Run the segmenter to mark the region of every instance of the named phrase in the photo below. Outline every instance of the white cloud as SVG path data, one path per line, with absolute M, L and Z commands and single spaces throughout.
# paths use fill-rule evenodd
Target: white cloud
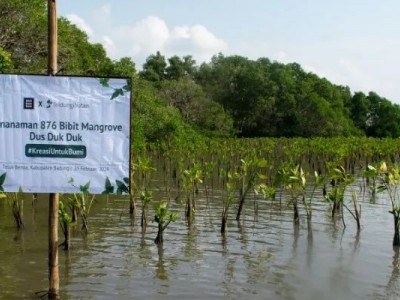
M 177 54 L 179 56 L 192 55 L 198 64 L 210 60 L 212 56 L 221 52 L 228 53 L 228 46 L 226 42 L 214 34 L 202 24 L 190 25 L 183 24 L 178 26 L 170 26 L 160 17 L 151 15 L 141 19 L 131 24 L 118 25 L 112 17 L 113 13 L 111 4 L 104 4 L 93 11 L 87 20 L 75 14 L 71 14 L 66 16 L 71 22 L 87 33 L 91 42 L 102 43 L 110 58 L 117 59 L 124 56 L 130 56 L 137 65 L 139 69 L 149 55 L 155 54 L 158 51 L 167 58 Z
M 101 25 L 105 23 L 109 23 L 107 22 L 111 20 L 112 7 L 111 4 L 104 4 L 96 8 L 92 13 L 92 18 L 96 25 Z
M 117 48 L 113 40 L 108 36 L 103 36 L 102 39 L 103 42 L 102 43 L 104 47 L 105 48 L 108 55 L 112 57 L 116 57 L 115 56 L 117 52 Z
M 68 14 L 70 15 L 66 15 L 66 17 L 71 23 L 76 25 L 78 28 L 82 30 L 91 38 L 93 37 L 94 33 L 93 29 L 88 25 L 86 21 L 77 15 L 73 14 Z
M 131 33 L 127 35 L 129 39 L 125 42 L 133 42 L 136 47 L 136 49 L 140 49 L 140 52 L 138 53 L 133 53 L 134 55 L 141 54 L 141 52 L 147 52 L 148 54 L 152 54 L 159 50 L 159 51 L 163 52 L 165 48 L 166 43 L 170 37 L 170 32 L 164 20 L 154 16 L 150 16 L 141 20 L 132 26 L 127 28 L 127 31 Z
M 189 28 L 190 39 L 192 40 L 195 47 L 200 50 L 215 53 L 216 50 L 221 51 L 226 50 L 227 46 L 225 42 L 221 39 L 219 39 L 216 37 L 202 25 L 196 25 Z
M 307 72 L 313 73 L 316 74 L 320 74 L 317 69 L 316 67 L 309 65 L 303 65 L 302 68 Z
M 288 58 L 288 56 L 286 52 L 281 50 L 282 51 L 279 51 L 273 54 L 273 59 L 278 60 L 276 61 L 282 62 L 286 61 Z
M 209 60 L 214 55 L 220 52 L 224 52 L 228 49 L 228 45 L 223 40 L 218 38 L 203 25 L 198 24 L 191 26 L 179 26 L 172 29 L 168 40 L 166 43 L 166 50 L 169 55 L 178 55 L 182 56 L 187 55 L 192 55 L 197 62 L 200 63 Z
M 164 20 L 156 16 L 149 16 L 129 26 L 114 27 L 112 31 L 115 46 L 118 50 L 117 56 L 123 56 L 130 55 L 139 66 L 143 63 L 148 56 L 154 54 L 158 51 L 167 57 L 174 55 L 182 56 L 191 54 L 198 63 L 208 60 L 217 53 L 225 51 L 228 47 L 223 40 L 218 38 L 203 25 L 199 25 L 189 26 L 185 25 L 173 27 L 169 27 Z

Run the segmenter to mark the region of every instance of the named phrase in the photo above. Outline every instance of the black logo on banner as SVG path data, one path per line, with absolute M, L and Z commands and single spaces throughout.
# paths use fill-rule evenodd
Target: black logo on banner
M 34 98 L 29 97 L 25 97 L 27 98 L 24 98 L 24 109 L 34 109 Z

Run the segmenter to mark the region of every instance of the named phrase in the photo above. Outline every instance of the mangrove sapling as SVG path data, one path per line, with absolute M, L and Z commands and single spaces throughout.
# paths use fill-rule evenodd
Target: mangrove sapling
M 71 233 L 71 227 L 75 225 L 77 223 L 73 221 L 73 220 L 71 215 L 67 213 L 66 207 L 67 209 L 68 204 L 71 200 L 69 199 L 65 199 L 67 200 L 60 201 L 59 204 L 59 211 L 58 209 L 59 219 L 60 224 L 64 237 L 64 242 L 59 246 L 63 246 L 64 251 L 65 250 L 69 250 L 71 247 L 71 237 L 70 239 Z
M 388 211 L 393 215 L 394 221 L 394 229 L 393 246 L 400 246 L 400 200 L 398 192 L 398 188 L 400 183 L 400 175 L 399 166 L 394 166 L 389 169 L 384 161 L 379 170 L 380 174 L 382 175 L 381 180 L 381 184 L 378 188 L 378 192 L 387 191 L 392 205 L 392 211 Z
M 307 221 L 309 232 L 311 229 L 312 207 L 312 200 L 315 194 L 316 189 L 324 183 L 324 178 L 319 175 L 317 171 L 314 171 L 314 180 L 310 196 L 306 196 L 306 180 L 304 172 L 301 171 L 300 175 L 301 177 L 301 181 L 303 192 L 302 200 L 306 213 L 307 217 Z
M 265 184 L 266 183 L 257 184 L 254 190 L 254 195 L 256 196 L 261 194 L 262 195 L 264 199 L 270 199 L 274 200 L 276 195 L 276 189 Z M 256 199 L 255 200 L 256 202 Z
M 152 192 L 150 191 L 142 191 L 139 196 L 142 206 L 141 225 L 143 232 L 145 232 L 147 225 L 147 216 L 148 206 L 150 203 L 152 199 Z
M 162 201 L 155 209 L 155 216 L 154 220 L 158 225 L 158 231 L 157 236 L 154 240 L 155 244 L 163 244 L 164 239 L 163 238 L 163 234 L 165 230 L 171 222 L 175 222 L 177 219 L 177 214 L 173 212 L 171 214 L 169 211 L 168 203 L 164 201 Z
M 357 193 L 354 191 L 352 191 L 352 201 L 354 212 L 347 206 L 345 202 L 343 202 L 343 205 L 352 216 L 355 220 L 357 224 L 357 231 L 359 231 L 361 227 L 360 226 L 361 211 L 361 207 L 358 201 Z
M 21 187 L 20 187 L 18 192 L 14 193 L 7 193 L 7 198 L 11 199 L 12 212 L 16 225 L 17 229 L 19 230 L 23 228 L 24 228 L 23 217 L 23 198 L 21 197 L 22 191 Z
M 377 181 L 379 174 L 379 167 L 380 165 L 375 166 L 373 165 L 368 165 L 366 170 L 363 173 L 367 180 L 371 197 L 371 202 L 375 202 L 377 185 Z
M 80 185 L 79 187 L 80 193 L 78 194 L 76 193 L 72 194 L 72 199 L 70 200 L 74 203 L 76 203 L 79 208 L 82 219 L 82 225 L 81 230 L 85 232 L 86 233 L 88 233 L 88 219 L 90 211 L 91 208 L 95 200 L 95 195 L 90 195 L 89 192 L 90 185 L 90 181 L 84 185 Z M 73 183 L 74 181 L 72 177 L 69 182 L 74 186 L 76 187 Z
M 306 179 L 304 173 L 301 167 L 298 165 L 294 167 L 292 166 L 287 166 L 281 167 L 278 171 L 278 175 L 279 181 L 283 186 L 285 190 L 289 192 L 290 198 L 288 204 L 293 206 L 294 222 L 297 226 L 299 223 L 299 217 L 298 200 L 301 198 L 304 202 L 305 192 L 304 194 Z
M 136 174 L 135 178 L 137 180 L 134 184 L 136 188 L 136 192 L 139 196 L 139 198 L 142 203 L 142 209 L 141 224 L 142 228 L 147 227 L 147 217 L 146 213 L 147 209 L 147 205 L 151 199 L 152 195 L 148 191 L 150 185 L 151 173 L 156 170 L 152 165 L 151 159 L 147 159 L 145 158 L 139 157 L 137 163 L 133 165 L 133 169 Z M 133 201 L 135 202 L 134 198 L 131 197 L 130 213 L 132 213 L 135 206 L 132 202 Z
M 228 217 L 228 212 L 229 208 L 232 204 L 234 201 L 234 196 L 235 186 L 234 182 L 227 182 L 226 185 L 226 189 L 227 193 L 226 197 L 223 197 L 223 207 L 221 219 L 221 233 L 224 234 L 226 230 L 226 226 Z M 230 177 L 230 175 L 227 176 Z
M 236 220 L 239 221 L 241 214 L 248 192 L 255 187 L 258 179 L 265 180 L 266 176 L 260 173 L 259 169 L 267 166 L 267 161 L 264 159 L 260 159 L 256 157 L 252 157 L 246 161 L 242 159 L 240 160 L 241 164 L 238 170 L 235 174 L 235 177 L 238 178 L 240 184 L 239 197 L 239 203 L 238 210 L 236 216 Z
M 331 214 L 334 219 L 336 212 L 343 212 L 343 208 L 342 204 L 344 199 L 344 194 L 347 186 L 352 183 L 354 179 L 352 175 L 346 172 L 346 171 L 341 165 L 340 167 L 331 169 L 330 172 L 331 189 L 327 193 L 325 197 L 326 201 L 333 205 L 331 207 Z M 344 226 L 344 219 L 342 213 L 342 219 Z
M 210 190 L 212 193 L 213 189 L 213 171 L 216 165 L 214 162 L 204 162 L 203 165 L 202 180 L 204 184 L 205 192 L 207 201 L 207 205 L 208 205 Z M 210 180 L 211 187 L 210 187 L 208 182 L 207 182 L 206 178 L 209 178 Z
M 202 179 L 202 172 L 200 168 L 197 164 L 194 164 L 192 168 L 183 171 L 183 186 L 186 193 L 187 198 L 186 209 L 185 215 L 190 224 L 192 218 L 196 208 L 196 201 L 195 201 L 198 188 L 198 184 L 203 182 Z
M 256 185 L 255 191 L 254 189 L 256 195 L 262 194 L 260 195 L 262 195 L 264 199 L 275 199 L 276 193 L 276 189 L 273 187 L 271 187 L 263 183 Z

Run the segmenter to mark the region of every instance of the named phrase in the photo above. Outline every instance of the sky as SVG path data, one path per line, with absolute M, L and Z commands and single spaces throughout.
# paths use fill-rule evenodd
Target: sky
M 366 93 L 373 91 L 395 103 L 400 103 L 400 0 L 216 0 L 83 0 L 79 1 L 57 0 L 58 15 L 66 18 L 88 34 L 90 42 L 102 43 L 110 58 L 131 57 L 139 70 L 148 57 L 158 51 L 167 58 L 176 55 L 181 56 L 192 55 L 198 66 L 203 62 L 209 62 L 212 56 L 221 53 L 226 56 L 239 55 L 252 59 L 265 58 L 283 63 L 299 63 L 303 69 L 325 78 L 335 84 L 348 86 L 353 93 L 359 91 Z

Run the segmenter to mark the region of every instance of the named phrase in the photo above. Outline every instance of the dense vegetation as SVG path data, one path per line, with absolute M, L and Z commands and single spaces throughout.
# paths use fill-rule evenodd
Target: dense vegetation
M 168 143 L 182 139 L 196 140 L 202 137 L 322 137 L 343 136 L 400 137 L 400 107 L 375 93 L 351 92 L 349 87 L 332 84 L 326 79 L 305 71 L 296 63 L 284 64 L 264 58 L 253 60 L 240 56 L 215 55 L 210 62 L 197 65 L 191 56 L 166 58 L 159 52 L 149 56 L 139 73 L 131 58 L 125 57 L 115 61 L 108 57 L 102 45 L 90 43 L 87 35 L 63 17 L 58 20 L 59 42 L 59 75 L 130 76 L 134 83 L 134 106 L 133 125 L 135 129 L 134 148 L 141 149 L 148 143 Z M 0 0 L 0 73 L 32 73 L 45 74 L 47 70 L 47 12 L 44 0 Z
M 176 201 L 180 197 L 186 197 L 185 216 L 190 226 L 194 216 L 199 185 L 204 183 L 207 199 L 217 177 L 219 186 L 224 186 L 226 197 L 222 201 L 221 233 L 225 232 L 229 209 L 237 196 L 239 200 L 236 218 L 239 222 L 246 197 L 251 193 L 275 200 L 277 192 L 286 196 L 293 207 L 295 224 L 299 223 L 299 205 L 303 204 L 310 230 L 311 229 L 312 199 L 318 186 L 332 209 L 332 219 L 340 206 L 344 227 L 343 206 L 354 217 L 360 230 L 360 209 L 356 193 L 352 194 L 351 203 L 345 202 L 345 191 L 357 172 L 366 178 L 362 190 L 369 188 L 373 201 L 376 192 L 387 191 L 391 201 L 395 228 L 393 245 L 400 245 L 400 207 L 397 189 L 400 182 L 399 153 L 400 133 L 400 106 L 374 93 L 353 92 L 347 87 L 333 84 L 326 79 L 305 71 L 296 63 L 284 64 L 264 58 L 253 60 L 238 55 L 228 56 L 217 54 L 208 62 L 198 65 L 190 55 L 182 57 L 174 56 L 167 58 L 159 52 L 149 56 L 139 72 L 129 56 L 114 61 L 108 57 L 102 45 L 90 43 L 86 34 L 61 16 L 58 21 L 59 46 L 57 75 L 108 76 L 129 76 L 133 83 L 133 110 L 132 116 L 134 160 L 131 171 L 136 175 L 130 185 L 130 214 L 135 216 L 136 200 L 140 200 L 142 209 L 141 226 L 146 227 L 148 206 L 152 200 L 150 173 L 153 161 L 162 168 L 168 193 L 177 189 Z M 44 0 L 0 0 L 0 73 L 24 73 L 47 74 L 47 12 Z M 81 195 L 62 201 L 59 210 L 63 232 L 67 241 L 69 234 L 69 227 L 76 223 L 76 218 L 70 217 L 64 208 L 70 205 L 80 208 L 86 232 L 89 210 L 94 198 L 88 198 L 89 185 L 81 186 Z M 158 225 L 157 245 L 163 242 L 163 230 L 178 217 L 168 211 L 168 202 L 161 202 L 155 210 L 155 221 Z M 16 195 L 13 199 L 14 217 L 19 227 L 23 227 L 20 199 Z M 109 182 L 106 188 L 107 194 L 112 187 Z M 0 189 L 5 177 L 0 180 Z M 355 210 L 348 209 L 351 204 Z M 66 241 L 63 246 L 69 248 Z

